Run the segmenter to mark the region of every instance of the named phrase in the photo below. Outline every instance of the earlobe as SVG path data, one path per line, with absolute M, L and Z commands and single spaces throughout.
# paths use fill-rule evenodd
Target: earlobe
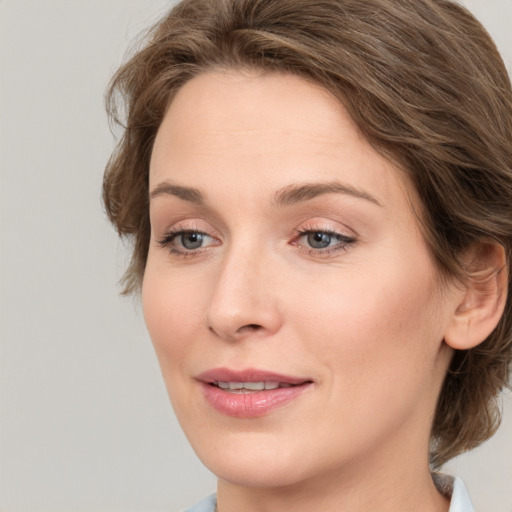
M 507 296 L 508 280 L 508 271 L 505 251 L 502 245 L 494 242 L 479 243 L 468 255 L 468 277 L 464 284 L 464 289 L 459 296 L 462 300 L 458 300 L 444 338 L 447 345 L 454 349 L 461 350 L 471 349 L 485 340 L 496 327 L 503 313 Z

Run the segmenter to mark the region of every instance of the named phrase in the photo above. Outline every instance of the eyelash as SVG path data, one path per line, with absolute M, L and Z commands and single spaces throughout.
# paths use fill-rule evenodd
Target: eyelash
M 307 229 L 296 230 L 291 244 L 298 247 L 301 251 L 306 253 L 310 256 L 326 256 L 341 251 L 345 251 L 357 242 L 355 238 L 335 231 L 318 227 L 311 227 Z M 178 227 L 172 228 L 157 242 L 159 246 L 168 250 L 172 255 L 185 258 L 197 255 L 205 251 L 210 244 L 205 247 L 202 246 L 196 249 L 178 248 L 172 244 L 178 238 L 188 234 L 196 234 L 214 240 L 212 236 L 199 229 L 191 228 L 183 229 Z M 320 234 L 325 235 L 337 241 L 337 244 L 323 248 L 308 247 L 297 242 L 302 238 L 312 234 Z
M 177 228 L 172 228 L 164 234 L 164 236 L 159 240 L 157 242 L 160 247 L 165 248 L 172 254 L 176 256 L 189 257 L 196 255 L 204 251 L 205 247 L 190 250 L 185 248 L 179 249 L 172 245 L 176 238 L 189 234 L 197 234 L 212 239 L 212 236 L 198 229 L 192 227 L 187 229 Z
M 319 234 L 326 235 L 336 240 L 338 243 L 333 246 L 331 246 L 324 248 L 314 248 L 309 246 L 299 245 L 296 241 L 292 243 L 300 248 L 299 249 L 311 256 L 325 256 L 342 251 L 347 251 L 349 247 L 355 244 L 356 240 L 355 238 L 332 230 L 319 227 L 309 227 L 309 228 L 296 231 L 294 240 L 298 240 L 301 238 L 311 234 Z

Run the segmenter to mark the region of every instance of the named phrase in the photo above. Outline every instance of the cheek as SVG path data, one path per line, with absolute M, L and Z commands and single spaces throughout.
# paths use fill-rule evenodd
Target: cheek
M 437 354 L 442 337 L 441 320 L 434 314 L 436 297 L 435 282 L 431 273 L 406 272 L 398 266 L 388 272 L 345 273 L 342 280 L 325 282 L 321 290 L 302 295 L 301 307 L 297 307 L 295 315 L 298 319 L 295 333 L 302 344 L 302 349 L 321 371 L 320 377 L 325 399 L 314 415 L 317 437 L 346 453 L 377 443 L 399 431 L 404 424 L 412 425 L 428 424 L 437 391 Z
M 201 421 L 197 414 L 191 412 L 189 405 L 195 401 L 190 386 L 190 361 L 194 360 L 196 345 L 194 341 L 200 338 L 199 330 L 204 318 L 202 305 L 204 293 L 201 293 L 200 279 L 185 279 L 184 273 L 171 272 L 163 265 L 155 265 L 148 259 L 142 290 L 142 299 L 145 322 L 156 353 L 168 395 L 180 423 L 187 426 L 187 418 L 191 417 L 192 425 Z
M 203 299 L 201 292 L 200 280 L 189 279 L 185 280 L 183 274 L 177 273 L 170 273 L 168 269 L 160 268 L 149 260 L 144 277 L 142 292 L 142 299 L 145 322 L 163 371 L 164 375 L 174 366 L 182 366 L 191 347 L 190 341 L 194 336 L 202 322 L 204 314 Z
M 397 265 L 389 266 L 382 272 L 382 267 L 374 266 L 378 271 L 372 272 L 366 267 L 365 272 L 345 272 L 342 279 L 325 282 L 321 289 L 315 288 L 316 292 L 305 294 L 297 314 L 301 320 L 297 332 L 307 332 L 316 353 L 320 355 L 331 369 L 334 378 L 346 380 L 349 373 L 353 376 L 352 381 L 360 385 L 362 372 L 371 380 L 378 379 L 391 383 L 408 375 L 414 382 L 414 374 L 426 374 L 434 363 L 438 347 L 442 339 L 442 322 L 436 313 L 435 302 L 439 300 L 434 274 L 429 265 L 416 268 L 428 269 L 420 272 Z

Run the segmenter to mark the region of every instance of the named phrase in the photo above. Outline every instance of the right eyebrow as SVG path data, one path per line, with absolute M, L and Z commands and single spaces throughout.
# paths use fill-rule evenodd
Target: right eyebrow
M 199 205 L 204 205 L 205 201 L 203 194 L 196 188 L 175 185 L 167 181 L 163 181 L 156 186 L 150 193 L 150 199 L 164 195 L 169 195 L 174 196 L 186 201 Z

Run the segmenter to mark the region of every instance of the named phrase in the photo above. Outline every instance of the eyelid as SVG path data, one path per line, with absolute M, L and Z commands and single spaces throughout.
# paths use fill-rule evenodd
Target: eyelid
M 352 229 L 338 222 L 319 218 L 320 219 L 312 219 L 301 223 L 295 230 L 296 234 L 307 232 L 323 232 L 348 238 L 355 239 L 359 238 L 358 234 Z
M 291 243 L 300 250 L 306 253 L 310 256 L 323 257 L 331 256 L 340 251 L 347 251 L 351 247 L 357 243 L 358 239 L 357 235 L 348 233 L 349 229 L 342 229 L 339 227 L 334 227 L 332 222 L 321 220 L 311 220 L 300 225 L 295 231 L 295 235 Z M 326 234 L 338 240 L 337 244 L 323 248 L 316 248 L 299 243 L 300 238 L 312 233 L 321 233 Z
M 196 219 L 190 220 L 179 221 L 167 228 L 160 237 L 155 237 L 157 245 L 165 249 L 174 256 L 184 256 L 182 257 L 192 256 L 206 251 L 212 246 L 216 246 L 220 244 L 220 240 L 215 229 L 214 229 L 207 223 L 200 222 Z M 207 245 L 201 246 L 196 249 L 188 249 L 181 245 L 174 245 L 175 240 L 179 239 L 179 237 L 191 233 L 196 233 L 201 235 L 210 241 Z M 200 224 L 208 224 L 206 228 L 201 227 Z
M 164 225 L 163 223 L 155 229 L 155 232 L 160 232 L 159 238 L 162 238 L 166 235 L 181 232 L 196 232 L 207 235 L 213 238 L 220 239 L 220 233 L 211 223 L 199 217 L 195 218 L 186 218 L 173 220 L 172 222 L 168 222 Z

